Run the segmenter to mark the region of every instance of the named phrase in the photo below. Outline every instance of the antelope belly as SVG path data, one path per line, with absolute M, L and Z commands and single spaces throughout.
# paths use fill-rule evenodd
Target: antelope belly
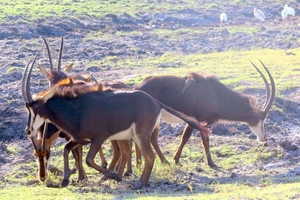
M 115 135 L 111 135 L 108 139 L 109 140 L 130 140 L 132 138 L 133 134 L 132 135 L 133 131 L 133 125 L 132 125 L 127 129 L 122 131 L 114 134 Z
M 161 119 L 166 122 L 171 123 L 180 123 L 184 122 L 183 120 L 174 115 L 170 113 L 164 109 L 162 109 Z

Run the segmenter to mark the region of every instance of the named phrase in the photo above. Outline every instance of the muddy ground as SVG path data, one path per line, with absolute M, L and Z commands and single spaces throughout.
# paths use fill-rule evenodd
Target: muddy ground
M 0 180 L 7 180 L 11 174 L 7 174 L 7 170 L 12 164 L 26 162 L 35 162 L 32 153 L 32 146 L 27 139 L 24 131 L 27 120 L 27 112 L 21 97 L 20 82 L 23 70 L 29 58 L 38 53 L 39 57 L 39 63 L 47 65 L 47 60 L 41 38 L 42 34 L 47 37 L 53 50 L 58 48 L 61 36 L 65 37 L 65 45 L 63 59 L 65 63 L 76 62 L 77 66 L 75 71 L 93 73 L 96 78 L 106 80 L 125 80 L 135 76 L 137 71 L 129 68 L 124 70 L 112 69 L 112 66 L 94 66 L 86 68 L 84 64 L 94 60 L 100 60 L 113 55 L 123 58 L 135 56 L 139 58 L 144 56 L 161 55 L 168 51 L 176 51 L 187 54 L 198 52 L 205 53 L 241 49 L 264 48 L 284 49 L 287 56 L 295 56 L 290 49 L 300 46 L 298 38 L 300 31 L 300 22 L 298 18 L 291 20 L 291 28 L 283 29 L 279 15 L 281 8 L 277 5 L 272 8 L 264 8 L 270 20 L 261 25 L 253 16 L 251 7 L 244 7 L 235 12 L 233 8 L 228 8 L 227 12 L 233 16 L 240 16 L 227 24 L 239 26 L 242 22 L 260 28 L 259 34 L 253 36 L 247 33 L 239 32 L 227 37 L 229 33 L 225 25 L 220 31 L 213 28 L 220 26 L 217 16 L 213 16 L 214 10 L 208 10 L 203 13 L 192 9 L 162 13 L 142 13 L 137 16 L 131 16 L 125 13 L 120 16 L 111 14 L 100 20 L 87 17 L 76 18 L 71 16 L 63 19 L 48 18 L 35 23 L 23 21 L 22 24 L 13 24 L 15 20 L 23 16 L 17 16 L 8 20 L 6 24 L 0 24 L 0 45 L 1 51 L 0 62 Z M 210 184 L 215 182 L 226 183 L 242 181 L 242 177 L 254 178 L 250 184 L 257 182 L 253 173 L 259 169 L 263 171 L 271 170 L 280 177 L 299 176 L 300 172 L 299 160 L 300 156 L 300 88 L 281 92 L 281 97 L 276 98 L 274 104 L 284 112 L 271 110 L 266 121 L 266 129 L 269 134 L 268 142 L 263 146 L 271 152 L 281 151 L 284 155 L 280 158 L 277 157 L 267 163 L 259 163 L 254 166 L 246 166 L 224 172 L 216 171 L 214 177 L 204 175 L 199 168 L 187 173 L 182 171 L 177 174 L 177 181 L 150 181 L 150 187 L 146 188 L 144 192 L 158 191 L 163 193 L 166 189 L 176 192 L 189 189 L 188 184 L 198 185 L 200 190 L 204 184 Z M 233 145 L 242 153 L 260 145 L 255 141 L 255 137 L 245 125 L 232 122 L 228 124 L 222 124 L 212 127 L 211 146 Z M 211 30 L 192 38 L 184 38 L 184 31 L 181 42 L 172 40 L 167 37 L 159 37 L 148 32 L 149 29 L 164 29 L 175 30 L 187 27 L 202 28 Z M 184 125 L 172 126 L 163 123 L 159 141 L 162 148 L 170 141 L 179 141 L 180 135 Z M 99 30 L 113 34 L 119 30 L 128 32 L 139 31 L 139 33 L 110 40 L 98 39 L 83 40 L 88 33 Z M 36 92 L 46 88 L 46 81 L 39 73 L 35 72 L 32 86 Z M 202 151 L 199 133 L 195 132 L 187 146 L 196 146 L 198 150 Z M 25 148 L 15 157 L 7 148 L 11 143 Z M 256 96 L 260 100 L 264 99 L 263 91 L 247 90 L 247 94 Z M 232 137 L 242 137 L 252 139 L 242 144 L 236 142 Z M 104 185 L 101 191 L 114 192 L 109 185 Z M 99 191 L 100 189 L 84 187 L 83 192 Z M 203 164 L 205 159 L 199 158 L 198 162 Z M 56 145 L 61 145 L 64 141 L 58 141 Z M 291 38 L 288 43 L 285 39 L 287 36 Z M 126 187 L 121 184 L 113 187 Z M 185 180 L 183 184 L 179 184 L 180 180 Z M 34 182 L 25 184 L 37 184 Z

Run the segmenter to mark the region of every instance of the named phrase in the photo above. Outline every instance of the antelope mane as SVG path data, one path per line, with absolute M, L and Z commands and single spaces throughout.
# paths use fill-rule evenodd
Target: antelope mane
M 110 91 L 109 87 L 104 89 L 104 88 L 102 83 L 90 84 L 87 83 L 83 81 L 78 81 L 74 82 L 71 78 L 67 78 L 62 80 L 58 83 L 49 89 L 50 90 L 43 91 L 40 93 L 38 95 L 35 99 L 42 98 L 46 100 L 54 96 L 70 98 L 74 98 L 80 95 L 93 92 Z

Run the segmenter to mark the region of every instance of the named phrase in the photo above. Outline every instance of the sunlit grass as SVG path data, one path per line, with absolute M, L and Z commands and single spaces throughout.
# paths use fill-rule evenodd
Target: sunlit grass
M 284 177 L 280 178 L 270 175 L 266 175 L 267 171 L 256 170 L 252 176 L 242 176 L 234 181 L 229 183 L 223 183 L 219 182 L 219 176 L 215 176 L 216 171 L 208 166 L 202 161 L 204 156 L 200 138 L 193 136 L 184 149 L 181 160 L 181 166 L 173 164 L 172 154 L 165 154 L 172 165 L 161 164 L 157 156 L 150 179 L 150 183 L 167 182 L 185 185 L 184 190 L 179 193 L 186 199 L 241 199 L 245 198 L 249 199 L 253 198 L 272 199 L 286 199 L 296 197 L 300 191 L 298 185 L 299 177 L 289 178 Z M 33 161 L 26 164 L 22 163 L 22 168 L 17 167 L 11 169 L 14 176 L 5 177 L 0 184 L 0 194 L 3 199 L 108 199 L 121 197 L 127 199 L 179 199 L 178 194 L 166 191 L 158 191 L 151 193 L 146 193 L 133 190 L 125 190 L 122 186 L 124 182 L 117 184 L 110 181 L 100 184 L 99 180 L 101 176 L 100 173 L 84 165 L 89 178 L 89 187 L 84 184 L 72 184 L 65 188 L 56 188 L 46 187 L 44 183 L 27 184 L 36 179 L 35 175 L 36 171 L 36 163 Z M 211 149 L 213 158 L 223 172 L 225 178 L 233 167 L 238 168 L 260 162 L 268 163 L 270 158 L 275 159 L 277 150 L 271 151 L 260 146 L 251 148 L 250 150 L 237 154 L 235 147 L 230 144 L 223 146 L 215 146 L 213 141 Z M 62 170 L 61 162 L 62 158 L 61 148 L 65 145 L 61 144 L 54 148 L 51 164 Z M 176 137 L 174 141 L 168 143 L 162 146 L 163 152 L 174 152 L 177 147 L 180 138 Z M 190 176 L 199 176 L 212 179 L 212 184 L 200 184 L 194 183 L 187 178 Z M 62 178 L 62 174 L 54 174 L 50 172 L 48 181 L 58 184 Z M 110 147 L 105 144 L 104 152 L 108 161 L 111 156 L 111 152 Z M 134 176 L 128 179 L 138 179 L 142 172 L 134 167 Z M 247 138 L 238 137 L 235 142 L 247 143 Z M 77 174 L 71 175 L 71 182 L 76 180 Z M 84 158 L 85 156 L 89 146 L 84 146 Z M 111 189 L 108 194 L 107 187 L 115 188 L 115 190 Z M 198 145 L 194 145 L 195 141 L 199 141 Z M 226 158 L 219 157 L 220 153 Z M 235 139 L 225 138 L 227 141 Z M 215 136 L 215 141 L 219 138 Z M 215 154 L 218 150 L 219 154 Z M 121 191 L 125 192 L 122 195 Z M 100 160 L 96 158 L 97 162 Z
M 161 56 L 155 58 L 151 57 L 140 59 L 131 60 L 130 58 L 114 62 L 114 65 L 121 67 L 130 65 L 130 69 L 138 69 L 142 67 L 145 69 L 157 69 L 153 73 L 153 75 L 158 75 L 169 74 L 182 76 L 190 72 L 195 72 L 212 74 L 220 78 L 221 82 L 238 89 L 244 89 L 247 87 L 263 89 L 265 87 L 258 73 L 249 61 L 252 62 L 264 72 L 263 68 L 259 61 L 260 60 L 267 66 L 275 81 L 277 90 L 287 90 L 298 86 L 298 80 L 300 76 L 299 63 L 297 56 L 287 56 L 284 50 L 262 49 L 261 50 L 243 51 L 232 51 L 219 53 L 201 54 L 193 54 L 185 55 L 172 52 L 168 52 Z M 296 54 L 300 54 L 300 48 L 291 50 Z M 174 67 L 158 67 L 165 65 L 170 66 Z M 128 80 L 128 82 L 136 82 L 133 80 Z M 106 64 L 110 63 L 107 59 Z
M 204 4 L 198 1 L 182 0 L 184 1 L 163 1 L 150 3 L 148 0 L 109 0 L 105 1 L 93 0 L 82 0 L 78 1 L 66 0 L 34 0 L 36 1 L 20 0 L 16 1 L 2 0 L 0 3 L 1 9 L 0 16 L 0 20 L 4 21 L 9 16 L 13 16 L 17 18 L 16 22 L 24 20 L 35 20 L 46 17 L 72 17 L 83 16 L 101 18 L 108 14 L 122 15 L 124 13 L 134 16 L 142 12 L 144 13 L 151 12 L 163 12 L 181 10 L 193 8 L 195 11 L 202 12 L 208 9 L 220 9 L 226 7 L 229 3 L 232 5 L 253 5 L 255 2 L 243 1 L 214 1 L 214 3 L 206 3 Z M 273 4 L 281 4 L 281 2 L 265 1 L 260 3 L 266 4 L 271 2 Z M 288 3 L 295 3 L 295 0 Z M 22 16 L 22 18 L 17 17 L 18 16 Z M 219 13 L 215 15 L 219 16 Z
M 47 188 L 45 183 L 39 183 L 36 177 L 37 163 L 33 160 L 11 164 L 8 174 L 1 178 L 0 193 L 1 199 L 110 199 L 114 198 L 127 199 L 262 199 L 299 199 L 299 177 L 277 177 L 260 170 L 253 171 L 253 175 L 228 183 L 218 182 L 219 178 L 228 176 L 233 168 L 239 168 L 243 166 L 252 166 L 256 163 L 267 163 L 283 156 L 283 150 L 278 147 L 271 150 L 258 146 L 239 154 L 234 145 L 230 144 L 221 146 L 215 145 L 210 146 L 213 159 L 224 173 L 221 177 L 216 177 L 215 170 L 208 167 L 205 162 L 205 154 L 199 137 L 197 145 L 187 144 L 182 153 L 181 166 L 174 165 L 173 156 L 179 142 L 179 136 L 173 141 L 162 147 L 163 152 L 169 152 L 166 156 L 172 165 L 162 165 L 157 157 L 150 179 L 150 183 L 163 182 L 173 182 L 188 186 L 188 189 L 172 193 L 168 191 L 156 191 L 152 193 L 143 193 L 139 191 L 124 189 L 123 181 L 119 185 L 110 181 L 100 185 L 99 180 L 102 175 L 97 171 L 83 164 L 89 178 L 89 186 L 76 183 L 77 174 L 71 176 L 72 184 L 65 188 Z M 264 89 L 264 85 L 260 77 L 249 61 L 253 61 L 261 70 L 260 59 L 267 65 L 276 82 L 277 91 L 292 89 L 299 86 L 300 73 L 298 56 L 286 55 L 285 50 L 257 49 L 249 51 L 232 51 L 204 54 L 199 53 L 185 54 L 171 51 L 159 56 L 128 57 L 124 59 L 117 56 L 108 56 L 102 60 L 87 62 L 87 67 L 96 66 L 103 70 L 109 66 L 111 70 L 126 69 L 137 70 L 136 76 L 124 81 L 132 85 L 138 83 L 150 74 L 155 75 L 169 74 L 183 76 L 190 72 L 214 74 L 224 83 L 238 90 L 242 91 L 249 88 Z M 126 13 L 133 16 L 149 12 L 166 12 L 192 8 L 200 13 L 206 9 L 219 9 L 230 3 L 234 5 L 253 5 L 254 1 L 224 1 L 218 0 L 211 3 L 203 4 L 193 0 L 171 1 L 163 1 L 159 3 L 150 3 L 146 0 L 124 0 L 90 1 L 85 0 L 77 1 L 68 0 L 44 1 L 39 0 L 35 1 L 23 0 L 15 1 L 1 0 L 0 5 L 0 19 L 3 23 L 7 17 L 16 18 L 15 23 L 40 19 L 46 17 L 74 17 L 83 16 L 101 18 L 108 14 L 122 15 Z M 195 39 L 212 30 L 221 31 L 221 27 L 212 28 L 186 28 L 178 30 L 150 29 L 146 33 L 162 38 L 166 38 L 173 42 L 181 42 L 182 38 Z M 89 40 L 103 40 L 112 42 L 126 37 L 141 36 L 144 32 L 137 31 L 125 32 L 117 31 L 113 34 L 103 31 L 99 32 L 90 32 L 84 39 L 85 43 Z M 63 161 L 62 152 L 65 145 L 61 144 L 52 148 L 51 164 L 63 171 Z M 226 26 L 230 34 L 241 32 L 254 35 L 258 33 L 258 28 Z M 194 183 L 188 179 L 191 174 L 213 180 L 210 184 Z M 48 181 L 58 184 L 62 178 L 62 173 L 54 173 L 50 172 Z M 19 156 L 20 148 L 13 146 L 8 146 L 8 151 L 14 156 Z M 112 153 L 109 145 L 104 145 L 104 152 L 109 162 Z M 141 170 L 135 168 L 134 176 L 127 180 L 137 180 L 141 174 Z M 241 137 L 232 139 L 241 144 L 251 142 L 246 138 Z M 288 50 L 299 56 L 300 48 Z M 17 68 L 8 68 L 7 73 L 13 73 Z M 290 42 L 294 41 L 293 37 L 286 37 L 285 41 Z M 70 166 L 74 166 L 74 160 L 70 154 Z M 261 1 L 259 3 L 264 4 L 272 1 Z M 273 108 L 283 113 L 282 108 L 275 108 Z M 84 147 L 85 157 L 88 147 Z M 144 23 L 145 29 L 150 24 Z M 100 164 L 98 156 L 95 161 Z M 283 3 L 277 0 L 278 5 Z M 290 1 L 291 4 L 297 1 Z

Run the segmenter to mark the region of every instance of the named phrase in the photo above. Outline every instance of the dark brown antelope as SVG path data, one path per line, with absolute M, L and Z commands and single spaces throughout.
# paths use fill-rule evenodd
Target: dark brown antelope
M 40 138 L 35 140 L 33 138 L 36 160 L 37 158 L 39 180 L 44 181 L 47 177 L 47 171 L 48 161 L 50 157 L 50 148 L 52 143 L 57 137 L 57 135 L 64 138 L 68 141 L 71 139 L 62 131 L 61 131 L 52 124 L 45 123 L 41 127 L 39 132 Z M 49 72 L 46 68 L 40 66 L 39 68 L 40 72 L 46 77 L 49 83 L 49 86 L 52 86 L 56 84 L 60 81 L 65 78 L 71 78 L 73 82 L 78 82 L 89 83 L 93 81 L 98 82 L 89 74 L 79 74 L 71 75 L 69 74 L 72 68 L 73 63 L 61 69 L 61 61 L 63 45 L 63 36 L 62 38 L 59 52 L 58 65 L 57 69 L 54 69 L 51 54 L 50 48 L 45 38 L 42 37 L 46 47 L 48 55 L 50 68 Z M 121 159 L 122 161 L 122 156 L 127 156 L 128 151 L 121 151 L 121 149 L 127 149 L 131 147 L 129 142 L 124 148 L 124 141 L 116 142 L 118 141 L 112 141 L 112 145 L 114 149 L 113 161 L 111 162 L 110 169 L 117 164 L 115 161 L 118 161 L 120 156 L 120 165 L 122 166 Z M 86 174 L 81 163 L 82 163 L 82 146 L 78 144 L 78 147 L 72 150 L 73 157 L 75 158 L 75 165 L 78 170 L 78 180 L 76 181 L 81 181 L 87 178 Z M 130 88 L 129 86 L 121 82 L 117 81 L 111 82 L 101 82 L 105 88 L 118 88 L 116 89 Z M 128 175 L 132 173 L 131 159 L 131 153 L 127 159 L 127 170 L 125 174 Z M 102 151 L 100 150 L 99 152 L 103 168 L 107 166 L 106 160 Z M 124 168 L 120 167 L 118 169 L 118 174 L 123 173 Z
M 30 81 L 31 73 L 36 57 L 31 61 L 29 61 L 22 78 L 22 95 L 29 113 L 28 122 L 26 130 L 28 137 L 32 140 L 38 133 L 40 127 L 46 122 L 52 123 L 61 130 L 68 134 L 71 138 L 64 148 L 64 181 L 69 179 L 69 167 L 68 156 L 69 152 L 80 144 L 83 145 L 90 143 L 90 148 L 87 155 L 86 160 L 87 165 L 99 171 L 109 178 L 117 180 L 121 180 L 119 175 L 96 164 L 94 159 L 102 144 L 106 139 L 113 140 L 126 140 L 133 139 L 138 146 L 145 160 L 144 168 L 140 180 L 136 183 L 136 188 L 140 188 L 147 185 L 153 167 L 155 156 L 150 145 L 152 144 L 154 148 L 159 146 L 154 142 L 157 142 L 157 135 L 159 127 L 160 117 L 163 115 L 177 117 L 185 121 L 192 127 L 205 133 L 206 129 L 204 123 L 200 123 L 196 120 L 170 108 L 165 106 L 142 91 L 117 91 L 111 90 L 103 91 L 102 83 L 90 85 L 79 83 L 73 83 L 72 79 L 68 78 L 65 79 L 33 99 L 30 90 Z
M 39 132 L 39 138 L 30 138 L 33 144 L 34 148 L 34 154 L 36 158 L 38 165 L 38 177 L 40 181 L 45 181 L 47 177 L 47 169 L 48 163 L 50 156 L 50 148 L 52 143 L 58 136 L 64 138 L 69 142 L 70 138 L 68 135 L 61 131 L 52 124 L 45 123 L 40 127 Z M 54 69 L 51 55 L 49 46 L 45 38 L 43 36 L 42 38 L 46 46 L 47 51 L 49 60 L 50 71 L 43 67 L 39 67 L 40 72 L 47 78 L 49 83 L 49 87 L 53 86 L 61 80 L 68 77 L 72 79 L 73 81 L 78 82 L 78 81 L 86 83 L 87 82 L 95 81 L 91 75 L 87 74 L 78 74 L 72 75 L 68 74 L 72 68 L 72 64 L 67 66 L 62 69 L 61 64 L 62 53 L 63 47 L 63 36 L 62 38 L 59 52 L 58 65 L 57 69 Z M 82 146 L 80 145 L 72 151 L 73 156 L 75 159 L 75 165 L 78 170 L 78 181 L 81 181 L 87 178 L 87 177 L 82 165 Z M 104 156 L 100 154 L 100 157 L 106 162 Z
M 267 94 L 265 103 L 262 109 L 260 109 L 258 103 L 251 97 L 235 91 L 220 82 L 215 78 L 211 76 L 206 77 L 195 73 L 190 73 L 187 77 L 165 76 L 151 76 L 143 80 L 137 87 L 135 88 L 146 92 L 156 99 L 164 104 L 189 116 L 193 116 L 199 121 L 204 121 L 208 124 L 212 124 L 220 120 L 240 121 L 246 123 L 253 133 L 256 135 L 259 142 L 264 142 L 267 140 L 267 136 L 264 126 L 264 122 L 273 103 L 275 95 L 275 83 L 267 67 L 260 61 L 267 73 L 271 83 L 271 88 L 268 83 L 268 82 L 262 72 L 251 62 L 263 79 L 266 87 Z M 184 146 L 191 135 L 193 128 L 186 124 L 181 140 L 180 145 L 174 157 L 176 165 L 178 164 L 181 153 Z M 205 151 L 208 165 L 214 167 L 216 166 L 212 160 L 209 148 L 209 137 L 203 137 L 201 132 L 202 141 Z M 176 121 L 162 118 L 162 120 L 176 123 Z

